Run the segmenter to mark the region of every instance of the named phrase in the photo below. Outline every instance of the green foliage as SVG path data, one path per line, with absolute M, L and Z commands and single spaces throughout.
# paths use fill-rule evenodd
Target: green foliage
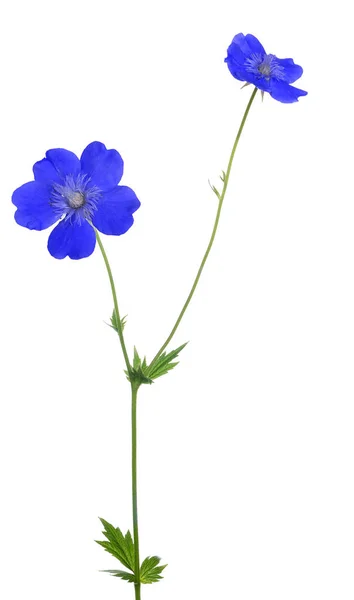
M 152 379 L 156 379 L 161 376 L 166 374 L 176 366 L 179 362 L 173 362 L 178 356 L 180 352 L 184 349 L 187 344 L 186 342 L 179 347 L 175 350 L 172 351 L 167 354 L 164 352 L 159 356 L 155 363 L 147 368 L 147 372 L 148 376 Z
M 140 582 L 146 584 L 150 584 L 158 581 L 162 579 L 161 572 L 165 569 L 167 565 L 162 565 L 158 566 L 161 559 L 156 556 L 151 556 L 153 557 L 148 557 L 142 562 L 140 570 Z
M 110 327 L 111 327 L 118 333 L 119 333 L 118 326 L 118 318 L 117 318 L 115 309 L 113 309 L 112 315 L 110 319 L 111 323 Z M 123 331 L 126 324 L 126 320 L 127 316 L 126 314 L 122 319 L 121 317 L 121 327 L 122 331 Z
M 173 362 L 178 356 L 181 351 L 187 344 L 186 342 L 176 349 L 168 353 L 164 352 L 150 365 L 147 365 L 145 356 L 142 360 L 134 346 L 134 352 L 132 370 L 131 374 L 125 371 L 128 379 L 139 384 L 145 383 L 146 384 L 150 384 L 159 377 L 166 374 L 176 366 L 179 362 Z
M 97 541 L 98 544 L 102 546 L 105 550 L 120 561 L 127 568 L 134 572 L 134 544 L 130 532 L 128 531 L 125 536 L 123 534 L 119 528 L 116 528 L 103 519 L 100 519 L 104 527 L 103 533 L 108 541 Z
M 216 187 L 212 184 L 210 183 L 212 182 L 208 181 L 210 187 L 220 201 L 221 194 L 220 196 L 220 193 Z
M 135 583 L 135 575 L 132 573 L 126 571 L 120 570 L 104 570 L 101 572 L 106 572 L 110 574 L 115 577 L 118 577 L 126 581 L 133 583 Z
M 129 530 L 124 537 L 120 529 L 115 527 L 103 519 L 100 519 L 104 527 L 103 533 L 108 541 L 95 541 L 100 545 L 109 553 L 121 562 L 130 571 L 118 570 L 103 570 L 108 573 L 115 577 L 118 577 L 131 583 L 136 583 L 135 567 L 134 543 Z M 140 583 L 149 584 L 157 582 L 162 578 L 161 573 L 167 565 L 158 565 L 161 559 L 156 556 L 152 556 L 145 559 L 142 563 L 140 569 Z
M 137 351 L 136 347 L 134 347 L 134 352 L 132 369 L 130 375 L 127 370 L 125 372 L 129 381 L 134 382 L 138 384 L 152 384 L 152 379 L 148 376 L 147 371 L 146 357 L 142 360 L 139 355 Z

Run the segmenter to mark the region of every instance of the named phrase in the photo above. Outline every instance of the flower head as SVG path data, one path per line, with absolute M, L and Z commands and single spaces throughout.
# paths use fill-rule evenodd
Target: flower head
M 256 37 L 250 34 L 244 35 L 240 33 L 234 37 L 232 42 L 228 49 L 225 60 L 232 75 L 237 79 L 253 85 L 264 92 L 268 92 L 274 99 L 284 103 L 290 103 L 298 101 L 298 97 L 307 95 L 307 92 L 289 85 L 301 77 L 303 70 L 301 66 L 295 64 L 292 58 L 280 59 L 272 54 L 266 54 L 265 50 Z
M 95 248 L 96 238 L 93 226 L 103 233 L 110 235 L 122 235 L 133 225 L 133 213 L 139 208 L 140 203 L 133 190 L 125 186 L 118 185 L 123 174 L 123 161 L 117 150 L 108 150 L 101 142 L 93 142 L 84 149 L 80 160 L 74 153 L 60 148 L 47 151 L 45 158 L 34 165 L 33 170 L 35 180 L 24 184 L 13 192 L 12 201 L 17 208 L 15 219 L 18 224 L 29 229 L 40 230 L 48 228 L 59 220 L 58 224 L 49 235 L 48 248 L 51 255 L 59 259 L 68 256 L 72 259 L 80 259 L 91 255 Z

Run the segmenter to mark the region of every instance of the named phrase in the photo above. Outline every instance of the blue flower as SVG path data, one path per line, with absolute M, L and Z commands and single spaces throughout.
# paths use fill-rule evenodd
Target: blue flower
M 84 149 L 80 160 L 74 153 L 60 148 L 48 150 L 44 159 L 34 164 L 33 169 L 35 180 L 24 184 L 13 192 L 12 201 L 17 208 L 15 219 L 18 224 L 32 230 L 44 230 L 60 220 L 49 236 L 48 249 L 51 255 L 59 260 L 68 256 L 72 259 L 80 259 L 90 256 L 95 249 L 96 238 L 93 226 L 102 233 L 110 235 L 122 235 L 132 226 L 134 220 L 132 214 L 139 208 L 140 203 L 133 190 L 125 186 L 118 185 L 123 175 L 123 161 L 117 150 L 108 150 L 101 142 L 93 142 Z
M 280 59 L 272 54 L 266 54 L 265 50 L 256 37 L 250 34 L 244 35 L 240 33 L 234 37 L 232 42 L 228 49 L 225 60 L 231 73 L 236 79 L 252 84 L 263 92 L 267 92 L 275 99 L 284 103 L 290 103 L 298 101 L 298 97 L 307 95 L 307 92 L 289 85 L 301 77 L 303 70 L 301 66 L 295 64 L 292 58 Z

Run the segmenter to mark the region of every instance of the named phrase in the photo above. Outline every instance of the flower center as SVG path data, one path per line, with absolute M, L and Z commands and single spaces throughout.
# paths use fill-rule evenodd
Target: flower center
M 68 202 L 71 208 L 75 208 L 73 209 L 79 208 L 85 204 L 85 195 L 80 191 L 76 191 L 71 194 L 67 195 Z
M 259 66 L 258 68 L 259 72 L 267 78 L 269 78 L 271 74 L 272 68 L 271 62 L 272 63 L 270 56 L 266 56 L 263 61 Z
M 267 55 L 255 54 L 255 53 L 246 59 L 246 69 L 259 77 L 263 77 L 267 80 L 274 78 L 280 80 L 285 80 L 284 69 L 278 62 L 277 58 L 271 54 Z
M 92 185 L 88 176 L 84 174 L 80 174 L 76 177 L 66 176 L 62 184 L 57 183 L 53 183 L 50 203 L 55 211 L 61 216 L 66 215 L 66 219 L 75 219 L 75 222 L 81 223 L 82 220 L 91 220 L 94 211 L 97 210 L 97 203 L 101 195 L 101 190 L 96 186 Z

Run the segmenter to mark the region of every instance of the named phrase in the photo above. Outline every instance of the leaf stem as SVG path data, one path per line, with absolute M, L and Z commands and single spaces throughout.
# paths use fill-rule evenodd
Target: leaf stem
M 105 251 L 100 237 L 98 231 L 94 227 L 97 242 L 99 246 L 104 260 L 108 275 L 110 283 L 113 298 L 114 308 L 116 316 L 118 334 L 124 358 L 128 373 L 131 373 L 131 366 L 129 360 L 124 338 L 120 315 L 119 311 L 116 291 L 113 277 L 107 255 Z
M 135 566 L 134 571 L 136 582 L 134 585 L 135 591 L 135 600 L 141 600 L 140 590 L 141 586 L 140 581 L 140 569 L 139 546 L 138 514 L 137 499 L 137 399 L 138 385 L 134 383 L 131 384 L 132 394 L 131 419 L 132 433 L 132 498 L 133 520 L 134 553 L 135 555 Z
M 218 207 L 210 240 L 207 247 L 191 289 L 189 294 L 175 323 L 168 337 L 151 362 L 150 367 L 154 364 L 170 342 L 174 335 L 194 294 L 214 241 L 219 222 L 222 207 L 228 186 L 229 178 L 235 153 L 249 112 L 258 89 L 255 87 L 248 103 L 232 148 L 227 168 L 223 182 L 223 186 L 221 194 L 216 194 L 219 199 Z

